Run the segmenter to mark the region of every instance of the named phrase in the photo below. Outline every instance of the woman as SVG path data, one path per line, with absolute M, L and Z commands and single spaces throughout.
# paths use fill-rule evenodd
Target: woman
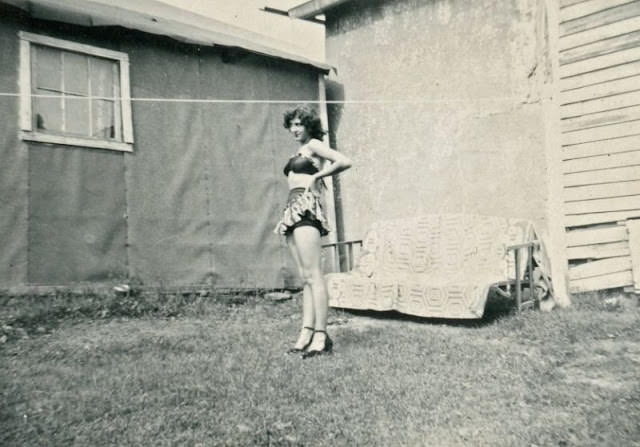
M 351 167 L 351 161 L 340 153 L 326 146 L 321 140 L 325 133 L 322 128 L 321 121 L 313 109 L 302 106 L 286 112 L 284 116 L 284 126 L 299 144 L 296 154 L 291 157 L 284 168 L 284 173 L 287 177 L 289 188 L 289 199 L 281 219 L 274 232 L 285 236 L 287 243 L 304 283 L 302 328 L 296 343 L 289 353 L 301 353 L 306 358 L 331 352 L 333 343 L 326 332 L 328 305 L 328 297 L 321 265 L 321 236 L 328 234 L 329 230 L 320 200 L 324 184 L 323 177 L 335 175 Z

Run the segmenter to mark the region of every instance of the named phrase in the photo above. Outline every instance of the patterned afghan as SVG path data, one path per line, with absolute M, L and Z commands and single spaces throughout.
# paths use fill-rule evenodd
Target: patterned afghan
M 364 239 L 362 252 L 355 269 L 347 273 L 331 273 L 326 275 L 330 304 L 334 307 L 379 310 L 395 310 L 403 313 L 427 317 L 470 319 L 482 318 L 490 287 L 497 282 L 515 279 L 514 255 L 506 252 L 506 247 L 535 240 L 536 234 L 531 222 L 521 219 L 463 214 L 437 214 L 376 222 L 368 231 Z M 522 261 L 521 276 L 527 266 Z M 526 247 L 521 254 L 521 260 L 525 259 Z

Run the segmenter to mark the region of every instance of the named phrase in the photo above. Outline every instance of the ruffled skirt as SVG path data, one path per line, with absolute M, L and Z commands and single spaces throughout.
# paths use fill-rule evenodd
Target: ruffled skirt
M 313 226 L 319 230 L 322 237 L 329 233 L 330 229 L 320 201 L 320 197 L 315 193 L 311 191 L 307 191 L 303 188 L 295 188 L 290 191 L 287 205 L 283 211 L 282 217 L 274 229 L 274 233 L 286 236 L 292 232 L 297 226 L 308 225 Z

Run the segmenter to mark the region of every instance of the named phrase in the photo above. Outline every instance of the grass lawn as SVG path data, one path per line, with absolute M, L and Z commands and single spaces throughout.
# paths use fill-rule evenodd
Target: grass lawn
M 622 446 L 640 445 L 640 310 L 637 306 L 607 307 L 595 296 L 584 296 L 570 309 L 497 316 L 481 322 L 456 322 L 403 317 L 397 314 L 354 313 L 332 310 L 329 331 L 335 342 L 335 354 L 304 360 L 283 353 L 295 340 L 299 323 L 298 301 L 274 303 L 255 296 L 232 302 L 213 298 L 193 311 L 169 318 L 148 316 L 65 319 L 0 344 L 0 446 L 131 446 L 290 445 L 319 446 Z

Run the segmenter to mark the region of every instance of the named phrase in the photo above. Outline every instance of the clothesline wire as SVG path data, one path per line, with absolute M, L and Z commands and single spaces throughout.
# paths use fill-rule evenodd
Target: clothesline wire
M 276 100 L 242 99 L 231 99 L 209 98 L 204 99 L 192 98 L 174 98 L 132 97 L 127 100 L 134 102 L 157 102 L 180 103 L 234 103 L 277 104 L 299 104 L 303 103 L 312 104 L 391 104 L 396 103 L 400 104 L 423 103 L 436 103 L 459 102 L 482 101 L 512 101 L 518 99 L 514 97 L 463 98 L 445 98 L 441 99 L 427 98 L 397 99 L 325 100 L 290 99 Z M 69 100 L 95 100 L 118 101 L 125 100 L 122 98 L 91 96 L 55 95 L 38 94 L 30 94 L 30 98 L 52 98 L 59 99 L 63 97 Z M 21 97 L 21 93 L 4 92 L 0 92 L 0 97 Z

